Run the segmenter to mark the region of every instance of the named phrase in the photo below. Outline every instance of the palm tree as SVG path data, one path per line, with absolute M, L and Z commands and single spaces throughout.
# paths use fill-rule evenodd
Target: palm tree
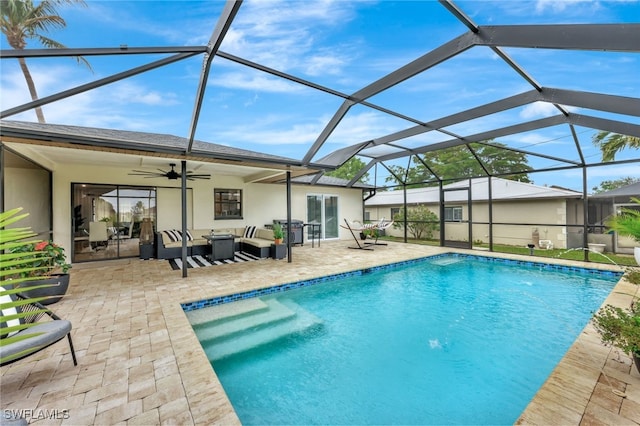
M 48 30 L 67 27 L 65 20 L 57 14 L 56 6 L 67 3 L 71 4 L 76 3 L 85 6 L 84 0 L 43 0 L 36 6 L 32 0 L 0 0 L 2 15 L 0 23 L 1 29 L 5 35 L 10 46 L 15 49 L 20 50 L 25 49 L 28 39 L 34 39 L 47 48 L 65 48 L 66 46 L 45 36 Z M 18 58 L 19 63 L 27 84 L 32 100 L 38 100 L 36 88 L 32 77 L 24 58 Z M 38 122 L 45 123 L 44 115 L 40 107 L 35 107 Z M 83 63 L 91 69 L 89 64 L 83 57 L 77 57 L 78 62 Z
M 640 138 L 631 136 L 623 135 L 606 131 L 601 131 L 592 137 L 594 144 L 599 147 L 602 153 L 602 162 L 614 161 L 616 153 L 626 148 L 640 149 Z

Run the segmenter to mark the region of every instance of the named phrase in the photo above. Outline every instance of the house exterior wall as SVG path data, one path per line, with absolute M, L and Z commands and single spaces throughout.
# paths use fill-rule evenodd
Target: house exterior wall
M 567 229 L 564 225 L 568 221 L 567 201 L 562 199 L 528 200 L 494 201 L 493 208 L 493 239 L 495 244 L 520 245 L 525 245 L 532 242 L 533 228 L 538 228 L 539 238 L 551 241 L 555 248 L 566 248 L 567 240 Z M 446 222 L 444 239 L 456 241 L 469 241 L 468 223 Z M 489 202 L 474 202 L 472 206 L 473 222 L 489 222 Z M 376 206 L 365 208 L 372 220 L 377 220 L 381 218 L 391 218 L 391 209 L 402 206 Z M 489 238 L 489 225 L 477 223 L 473 227 L 472 241 L 481 241 L 488 244 Z M 466 203 L 453 203 L 447 203 L 447 206 L 461 206 L 463 213 L 463 220 L 468 220 L 469 216 L 468 208 Z M 581 209 L 574 205 L 571 209 L 571 222 L 580 217 Z M 404 229 L 394 229 L 387 230 L 387 234 L 403 238 Z M 439 205 L 428 203 L 427 208 L 439 217 Z M 496 223 L 513 223 L 513 222 L 542 225 L 499 225 Z M 559 226 L 546 226 L 555 224 Z
M 30 213 L 27 217 L 20 222 L 20 227 L 30 227 L 37 235 L 37 239 L 49 239 L 50 224 L 49 209 L 49 178 L 47 170 L 32 168 L 11 168 L 7 167 L 5 170 L 4 191 L 5 210 L 8 210 L 19 207 L 23 208 L 22 213 Z M 29 194 L 28 199 L 24 199 L 20 194 Z
M 186 182 L 191 194 L 187 203 L 188 217 L 188 227 L 200 229 L 238 227 L 253 225 L 261 227 L 275 219 L 286 219 L 286 186 L 282 184 L 245 183 L 241 177 L 213 175 L 211 180 L 196 180 Z M 72 215 L 71 198 L 71 183 L 115 184 L 122 185 L 157 186 L 158 192 L 157 229 L 181 228 L 180 181 L 172 181 L 163 178 L 151 179 L 128 175 L 128 170 L 112 167 L 102 167 L 95 165 L 59 165 L 53 168 L 53 239 L 69 252 L 72 244 L 71 219 Z M 362 191 L 358 189 L 301 185 L 292 185 L 292 219 L 298 219 L 306 222 L 306 194 L 330 194 L 339 196 L 338 217 L 362 217 Z M 243 219 L 231 220 L 214 220 L 214 188 L 241 189 L 243 193 Z M 347 230 L 340 229 L 340 239 L 351 238 Z

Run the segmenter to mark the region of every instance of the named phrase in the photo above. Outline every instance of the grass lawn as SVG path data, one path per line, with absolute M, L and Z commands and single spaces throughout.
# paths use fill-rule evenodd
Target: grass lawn
M 637 266 L 633 255 L 617 254 L 607 252 L 602 254 L 589 252 L 589 261 L 596 263 L 613 264 L 621 266 Z M 534 257 L 559 258 L 569 260 L 584 261 L 584 252 L 580 250 L 555 249 L 549 250 L 534 249 Z M 530 255 L 530 250 L 526 247 L 493 244 L 494 252 L 526 255 Z M 409 239 L 408 243 L 438 246 L 440 241 L 430 240 L 419 240 Z M 392 237 L 381 237 L 380 239 L 402 242 L 402 238 Z M 474 244 L 474 248 L 477 247 L 488 249 L 488 244 Z

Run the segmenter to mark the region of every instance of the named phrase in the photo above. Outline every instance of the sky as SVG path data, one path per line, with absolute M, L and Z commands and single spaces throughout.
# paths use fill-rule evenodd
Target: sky
M 347 94 L 353 93 L 469 30 L 437 1 L 245 1 L 242 5 L 219 50 Z M 303 158 L 344 100 L 340 98 L 217 57 L 213 60 L 196 135 L 198 140 L 298 159 Z M 47 123 L 130 130 L 188 136 L 203 55 L 192 58 L 44 106 Z M 225 3 L 219 1 L 86 1 L 86 7 L 65 6 L 58 9 L 68 26 L 50 33 L 50 37 L 71 48 L 169 46 L 193 46 L 207 44 Z M 475 47 L 369 99 L 372 103 L 426 122 L 533 89 L 487 47 Z M 640 98 L 640 53 L 566 51 L 506 48 L 506 53 L 542 86 Z M 508 1 L 459 1 L 454 3 L 478 25 L 598 23 L 640 23 L 640 0 L 602 1 L 580 0 L 512 0 Z M 162 55 L 87 56 L 91 70 L 70 58 L 35 58 L 27 60 L 40 98 L 166 57 Z M 415 124 L 358 104 L 351 109 L 314 158 L 318 159 L 338 149 L 409 128 Z M 512 147 L 574 160 L 579 157 L 568 126 L 557 126 L 497 140 Z M 462 136 L 558 113 L 547 103 L 536 103 L 447 128 Z M 4 110 L 31 100 L 16 59 L 0 60 L 0 107 Z M 598 186 L 601 181 L 630 176 L 640 178 L 639 164 L 589 168 L 588 187 Z M 530 175 L 535 184 L 581 189 L 582 178 L 580 169 Z M 597 162 L 600 154 L 591 141 L 594 130 L 575 127 L 586 162 Z M 406 148 L 449 139 L 441 133 L 430 132 L 399 142 Z M 638 117 L 622 117 L 568 107 L 569 111 L 640 124 Z M 558 162 L 529 156 L 533 167 L 558 166 Z M 37 121 L 32 111 L 6 117 L 11 120 Z M 389 173 L 381 167 L 369 173 L 380 185 Z M 625 150 L 615 159 L 638 159 L 640 152 Z M 26 48 L 41 48 L 34 40 Z M 10 48 L 3 36 L 1 49 Z M 390 164 L 407 165 L 407 159 Z

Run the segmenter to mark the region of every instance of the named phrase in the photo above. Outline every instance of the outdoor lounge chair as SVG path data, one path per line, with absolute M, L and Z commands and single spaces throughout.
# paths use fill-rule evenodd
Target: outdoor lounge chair
M 78 365 L 70 333 L 72 326 L 70 321 L 62 319 L 40 303 L 33 303 L 27 303 L 16 308 L 3 309 L 1 318 L 6 317 L 6 321 L 3 325 L 3 335 L 0 335 L 0 339 L 5 340 L 0 346 L 0 366 L 10 364 L 38 352 L 67 337 L 74 365 Z M 7 317 L 12 314 L 13 309 L 13 314 L 22 312 L 27 315 L 19 319 L 20 324 L 38 323 L 30 327 L 21 330 L 14 334 L 5 332 L 5 325 L 17 325 L 10 322 L 18 322 L 17 318 L 12 320 Z M 23 300 L 27 298 L 16 293 L 11 295 L 3 295 L 2 303 L 6 303 L 5 297 L 15 301 Z M 8 342 L 8 339 L 22 337 L 26 338 L 16 341 Z M 38 321 L 48 316 L 51 321 Z
M 379 232 L 374 232 L 375 241 L 373 242 L 368 243 L 368 244 L 373 245 L 387 245 L 387 243 L 378 243 L 378 239 L 380 235 L 380 231 L 383 231 L 389 228 L 393 225 L 394 221 L 387 221 L 383 218 L 381 218 L 379 222 L 369 225 L 373 225 L 372 229 L 373 229 Z
M 350 223 L 346 218 L 344 220 L 346 225 L 339 225 L 343 228 L 349 230 L 355 241 L 358 246 L 348 246 L 352 249 L 373 250 L 373 248 L 369 247 L 369 243 L 361 243 L 356 235 L 356 231 L 359 234 L 365 230 L 364 226 L 358 221 L 354 221 Z M 365 229 L 370 229 L 369 227 Z
M 344 219 L 346 226 L 340 225 L 341 227 L 350 231 L 357 245 L 358 246 L 351 246 L 348 248 L 367 250 L 373 250 L 372 245 L 388 245 L 385 243 L 378 243 L 379 232 L 375 232 L 375 242 L 360 242 L 355 232 L 359 234 L 366 231 L 377 231 L 389 228 L 393 223 L 393 221 L 386 221 L 383 219 L 375 223 L 363 224 L 358 221 L 354 221 L 350 222 L 346 219 Z

